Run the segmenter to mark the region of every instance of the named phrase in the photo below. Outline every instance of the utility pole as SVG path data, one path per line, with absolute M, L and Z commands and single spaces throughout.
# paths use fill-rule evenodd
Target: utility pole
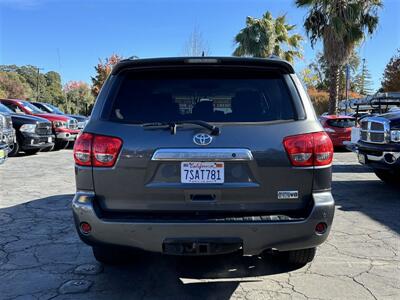
M 40 70 L 43 70 L 43 68 L 41 68 L 37 67 L 37 80 L 36 95 L 37 93 L 36 98 L 37 103 L 39 100 L 39 82 L 40 74 Z

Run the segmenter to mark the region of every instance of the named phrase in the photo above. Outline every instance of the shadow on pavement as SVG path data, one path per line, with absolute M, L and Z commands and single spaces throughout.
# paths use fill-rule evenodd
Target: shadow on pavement
M 70 295 L 72 299 L 146 298 L 146 295 L 156 298 L 171 299 L 201 298 L 228 299 L 242 281 L 258 282 L 262 280 L 257 276 L 262 276 L 289 272 L 294 269 L 276 256 L 242 256 L 237 254 L 209 257 L 178 257 L 147 253 L 136 256 L 131 264 L 120 266 L 107 266 L 98 274 L 78 274 L 75 270 L 78 266 L 87 264 L 97 265 L 90 248 L 80 241 L 74 227 L 70 203 L 73 195 L 58 195 L 32 201 L 11 207 L 0 209 L 0 290 L 5 299 L 23 295 L 30 295 L 40 298 L 50 298 L 58 295 L 60 286 L 70 280 L 89 281 L 90 289 L 80 294 Z M 69 299 L 66 294 L 61 299 Z
M 384 183 L 378 179 L 375 180 L 359 180 L 337 181 L 332 182 L 333 195 L 339 210 L 346 211 L 358 211 L 364 214 L 386 226 L 395 232 L 400 233 L 400 183 L 398 188 Z
M 332 167 L 332 172 L 335 173 L 373 173 L 373 171 L 369 168 L 359 164 L 337 165 L 334 164 Z

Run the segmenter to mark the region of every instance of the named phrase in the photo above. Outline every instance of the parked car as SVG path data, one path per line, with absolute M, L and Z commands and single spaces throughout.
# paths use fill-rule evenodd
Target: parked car
M 7 158 L 8 150 L 8 146 L 3 140 L 3 129 L 1 125 L 0 128 L 0 165 L 4 163 Z
M 356 145 L 356 151 L 358 155 L 359 162 L 373 169 L 376 175 L 383 181 L 387 183 L 399 186 L 400 178 L 400 112 L 392 112 L 376 116 L 363 118 L 360 122 L 360 127 L 358 141 Z
M 86 124 L 88 119 L 86 116 L 74 114 L 67 114 L 65 113 L 57 107 L 51 104 L 42 102 L 30 102 L 34 105 L 40 109 L 48 113 L 56 114 L 61 115 L 65 115 L 72 118 L 76 119 L 78 122 L 78 129 L 82 130 Z
M 257 255 L 266 251 L 278 251 L 285 254 L 290 263 L 305 264 L 313 259 L 317 246 L 325 241 L 330 231 L 334 212 L 334 200 L 331 193 L 331 166 L 333 154 L 332 142 L 316 118 L 312 106 L 291 65 L 279 59 L 272 59 L 206 57 L 208 58 L 169 58 L 124 60 L 114 67 L 98 98 L 90 119 L 74 146 L 77 192 L 73 200 L 73 209 L 76 227 L 81 239 L 92 247 L 97 260 L 107 263 L 123 262 L 131 253 L 127 248 L 177 255 L 213 255 L 239 251 L 244 254 Z
M 47 119 L 52 123 L 52 130 L 55 137 L 55 147 L 58 149 L 66 148 L 69 142 L 75 140 L 77 136 L 80 131 L 77 126 L 77 122 L 75 119 L 65 116 L 54 114 L 45 113 L 41 110 L 29 102 L 24 100 L 10 99 L 0 99 L 0 103 L 4 104 L 6 106 L 16 113 L 23 114 L 31 115 Z
M 27 154 L 35 154 L 41 150 L 51 148 L 54 146 L 55 136 L 53 135 L 51 122 L 46 119 L 29 115 L 24 115 L 15 113 L 7 107 L 0 103 L 0 113 L 7 114 L 12 118 L 12 125 L 16 133 L 15 137 L 10 145 L 10 149 L 9 156 L 16 156 L 21 150 Z
M 350 142 L 351 138 L 351 129 L 355 124 L 356 120 L 354 117 L 341 115 L 326 115 L 320 117 L 320 121 L 324 129 L 327 133 L 331 139 L 334 147 L 346 147 L 346 142 Z
M 8 153 L 10 150 L 14 144 L 16 138 L 15 135 L 15 129 L 14 131 L 11 115 L 7 112 L 0 110 L 0 126 L 2 133 L 2 137 L 1 142 L 2 142 L 7 145 Z

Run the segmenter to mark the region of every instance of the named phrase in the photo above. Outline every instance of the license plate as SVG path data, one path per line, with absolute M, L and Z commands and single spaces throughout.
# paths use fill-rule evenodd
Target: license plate
M 48 143 L 51 143 L 52 141 L 52 137 L 48 137 Z
M 364 154 L 358 154 L 358 159 L 359 163 L 364 164 L 366 164 L 366 159 Z
M 181 183 L 211 184 L 219 184 L 224 183 L 224 162 L 181 162 Z

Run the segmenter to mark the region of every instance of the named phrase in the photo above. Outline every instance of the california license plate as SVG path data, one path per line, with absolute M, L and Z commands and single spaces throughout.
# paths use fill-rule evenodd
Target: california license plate
M 211 184 L 219 184 L 224 183 L 224 162 L 181 162 L 181 183 Z

